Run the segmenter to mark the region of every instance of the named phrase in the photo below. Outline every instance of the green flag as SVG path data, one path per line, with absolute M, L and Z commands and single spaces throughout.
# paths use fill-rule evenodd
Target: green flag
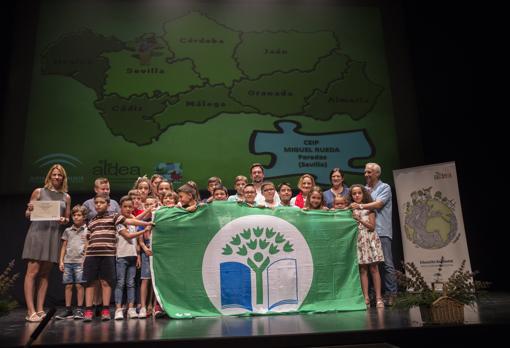
M 152 273 L 157 297 L 166 312 L 173 318 L 188 318 L 198 316 L 206 316 L 300 312 L 315 312 L 366 309 L 360 286 L 356 247 L 358 228 L 349 211 L 306 211 L 285 207 L 273 209 L 264 209 L 241 206 L 234 202 L 214 202 L 200 207 L 193 214 L 178 208 L 161 208 L 156 212 L 152 240 L 153 253 L 152 262 Z

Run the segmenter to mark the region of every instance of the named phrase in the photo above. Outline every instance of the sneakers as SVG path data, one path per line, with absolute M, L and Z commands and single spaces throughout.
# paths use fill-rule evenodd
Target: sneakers
M 76 308 L 74 312 L 74 319 L 76 320 L 80 320 L 84 318 L 84 313 L 82 309 L 83 308 Z
M 165 315 L 165 313 L 159 304 L 160 303 L 156 303 L 156 305 L 154 307 L 154 312 L 153 310 L 154 316 L 154 317 L 158 319 L 164 317 Z
M 94 311 L 92 310 L 85 310 L 84 314 L 83 319 L 84 322 L 88 322 L 92 321 L 92 319 L 94 315 Z
M 129 308 L 127 314 L 127 318 L 131 319 L 135 319 L 138 318 L 138 313 L 137 313 L 135 308 Z
M 123 310 L 122 308 L 118 308 L 115 310 L 114 319 L 117 320 L 122 320 L 124 319 Z
M 64 310 L 59 314 L 55 317 L 58 320 L 68 319 L 72 319 L 74 316 L 73 311 L 69 308 L 67 308 Z
M 111 317 L 110 312 L 108 308 L 106 308 L 102 310 L 101 315 L 101 319 L 102 321 L 106 321 L 111 320 Z
M 139 319 L 146 319 L 147 317 L 147 311 L 145 307 L 141 307 L 138 316 Z

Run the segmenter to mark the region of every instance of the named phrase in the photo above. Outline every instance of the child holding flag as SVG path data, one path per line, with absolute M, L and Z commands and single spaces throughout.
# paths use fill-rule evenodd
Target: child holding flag
M 370 302 L 368 288 L 368 273 L 369 269 L 372 277 L 373 286 L 376 294 L 376 308 L 384 308 L 384 304 L 381 294 L 381 280 L 378 267 L 378 263 L 384 261 L 384 257 L 380 240 L 377 233 L 375 233 L 375 212 L 363 208 L 363 204 L 369 203 L 373 201 L 370 195 L 363 185 L 356 184 L 351 186 L 350 191 L 351 201 L 358 204 L 359 209 L 353 209 L 353 217 L 358 223 L 359 230 L 357 244 L 358 258 L 362 290 L 367 308 L 370 307 Z

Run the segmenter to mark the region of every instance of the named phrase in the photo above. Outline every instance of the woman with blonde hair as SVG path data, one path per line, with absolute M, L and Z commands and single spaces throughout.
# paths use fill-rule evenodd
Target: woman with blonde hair
M 291 199 L 291 205 L 297 206 L 301 209 L 305 207 L 308 196 L 310 192 L 315 185 L 315 181 L 314 177 L 310 174 L 303 174 L 300 178 L 297 185 L 300 191 L 298 195 Z
M 60 201 L 60 217 L 58 221 L 32 221 L 25 240 L 22 259 L 27 260 L 27 270 L 24 281 L 24 293 L 27 306 L 27 312 L 26 321 L 33 322 L 40 322 L 46 315 L 43 308 L 48 286 L 48 281 L 53 263 L 59 262 L 60 240 L 65 225 L 69 223 L 71 199 L 67 193 L 68 187 L 66 170 L 59 164 L 55 164 L 50 169 L 45 177 L 44 187 L 35 189 L 32 193 L 24 215 L 30 219 L 34 207 L 33 201 Z M 35 305 L 34 295 L 37 301 Z

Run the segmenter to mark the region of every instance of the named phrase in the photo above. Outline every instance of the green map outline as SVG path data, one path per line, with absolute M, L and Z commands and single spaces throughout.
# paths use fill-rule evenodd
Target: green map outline
M 149 92 L 141 93 L 133 93 L 126 96 L 113 93 L 106 93 L 109 74 L 112 69 L 108 59 L 108 67 L 102 80 L 104 81 L 101 91 L 94 89 L 98 98 L 94 103 L 100 114 L 113 135 L 120 135 L 128 142 L 141 146 L 150 144 L 171 127 L 184 124 L 188 122 L 205 123 L 214 118 L 226 113 L 238 115 L 255 112 L 259 114 L 282 118 L 288 116 L 306 116 L 322 120 L 330 120 L 334 115 L 349 113 L 336 110 L 318 118 L 314 117 L 314 113 L 307 113 L 312 101 L 317 94 L 327 95 L 332 86 L 343 81 L 346 74 L 351 70 L 353 63 L 359 63 L 363 65 L 362 76 L 368 84 L 379 90 L 373 97 L 369 107 L 358 115 L 349 114 L 354 119 L 360 119 L 373 109 L 380 94 L 384 91 L 383 87 L 370 81 L 364 69 L 365 63 L 353 61 L 348 55 L 339 52 L 341 47 L 335 32 L 323 30 L 303 32 L 297 30 L 263 31 L 244 32 L 233 29 L 198 11 L 191 11 L 179 17 L 163 23 L 163 34 L 157 37 L 166 43 L 165 51 L 173 55 L 167 58 L 166 63 L 173 64 L 189 60 L 192 66 L 191 70 L 196 74 L 202 85 L 193 85 L 188 89 L 171 95 L 164 91 L 155 89 L 150 97 Z M 169 24 L 194 15 L 198 15 L 233 33 L 239 33 L 239 41 L 232 51 L 231 57 L 236 63 L 237 68 L 245 78 L 233 79 L 231 87 L 221 83 L 209 84 L 206 77 L 202 76 L 193 59 L 188 57 L 176 58 L 174 52 L 166 39 L 165 27 Z M 251 80 L 240 66 L 241 62 L 237 56 L 238 50 L 243 44 L 243 34 L 297 34 L 302 35 L 325 34 L 331 34 L 336 44 L 327 54 L 316 57 L 316 61 L 312 68 L 307 70 L 296 69 L 284 70 L 274 70 L 261 74 Z M 308 94 L 303 96 L 303 102 L 298 112 L 291 111 L 278 114 L 240 101 L 233 96 L 237 84 L 259 82 L 263 80 L 280 74 L 285 78 L 296 72 L 300 78 L 307 74 L 313 75 L 319 64 L 335 54 L 346 57 L 346 66 L 340 76 L 331 78 L 327 84 L 318 88 L 313 87 Z M 198 120 L 183 120 L 176 122 L 166 122 L 164 127 L 157 121 L 168 108 L 178 103 L 182 97 L 190 94 L 201 88 L 213 88 L 223 86 L 228 88 L 230 98 L 242 106 L 237 110 L 219 110 L 212 112 Z M 123 131 L 112 127 L 112 123 L 107 121 L 114 117 L 109 115 L 107 111 L 97 107 L 106 98 L 117 96 L 120 102 L 128 102 L 136 98 L 146 96 L 148 103 L 164 94 L 168 95 L 165 109 L 156 113 L 140 115 L 138 122 L 129 124 L 134 128 L 134 131 Z M 137 136 L 133 137 L 130 134 L 140 130 L 140 126 L 146 127 L 150 120 L 153 124 L 151 128 L 157 131 L 144 138 Z M 44 60 L 52 49 L 64 40 L 79 34 L 68 33 L 47 46 L 42 55 Z M 107 50 L 92 58 L 104 58 L 104 54 L 126 51 L 128 44 L 112 36 L 110 40 L 116 39 L 121 46 L 122 50 L 117 49 Z M 84 29 L 82 33 L 95 35 L 105 39 L 109 39 L 100 34 L 96 34 L 90 29 Z M 69 77 L 90 88 L 83 80 L 75 78 L 79 70 Z M 46 71 L 48 68 L 41 67 L 42 74 L 58 74 Z M 136 121 L 136 118 L 131 117 L 131 121 Z

